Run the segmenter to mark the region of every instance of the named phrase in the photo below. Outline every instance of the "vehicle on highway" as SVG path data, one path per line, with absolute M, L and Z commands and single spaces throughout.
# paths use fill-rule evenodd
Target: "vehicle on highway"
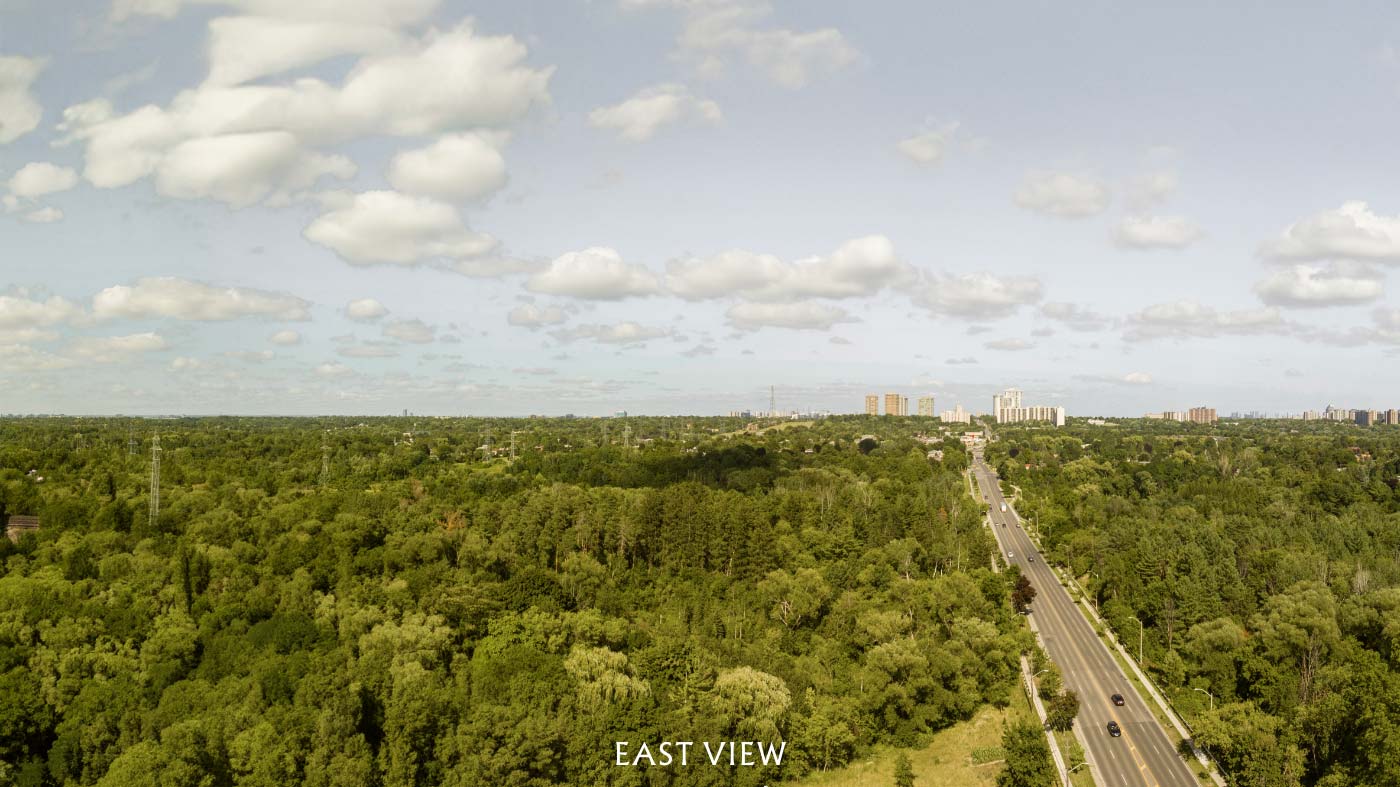
M 1115 737 L 1121 737 L 1121 729 L 1116 721 L 1109 721 L 1107 725 L 1107 729 L 1110 736 Z
M 1005 502 L 1000 503 L 1000 510 L 1001 512 L 1005 512 L 1008 510 L 1007 506 Z
M 1034 555 L 1028 555 L 1027 559 L 1029 563 L 1030 562 L 1035 562 L 1035 558 Z
M 1012 552 L 1008 551 L 1007 555 L 1008 559 L 1014 558 L 1014 554 Z
M 1112 703 L 1116 706 L 1125 706 L 1125 698 L 1120 694 L 1116 693 L 1111 696 Z

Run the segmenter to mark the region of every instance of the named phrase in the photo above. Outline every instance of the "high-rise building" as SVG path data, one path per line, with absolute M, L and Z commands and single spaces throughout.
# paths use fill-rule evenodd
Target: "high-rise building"
M 1372 426 L 1377 424 L 1377 415 L 1376 411 L 1370 410 L 1357 410 L 1355 417 L 1355 424 L 1363 426 Z
M 952 410 L 945 410 L 941 415 L 941 420 L 947 423 L 959 423 L 966 424 L 971 422 L 971 416 L 960 403 Z
M 879 415 L 879 397 L 875 394 L 869 394 L 865 396 L 865 415 Z
M 1063 426 L 1065 422 L 1065 412 L 1063 407 L 1055 406 L 1035 406 L 1027 407 L 1022 405 L 1022 392 L 1018 389 L 1011 388 L 993 396 L 993 415 L 997 423 L 1012 423 L 1028 421 L 1048 421 L 1058 426 Z
M 908 398 L 895 393 L 887 393 L 885 396 L 885 415 L 904 416 L 908 416 Z
M 1200 407 L 1192 407 L 1187 414 L 1187 420 L 1193 423 L 1209 424 L 1213 424 L 1217 422 L 1216 410 L 1214 408 Z
M 932 417 L 935 415 L 935 397 L 931 395 L 919 397 L 917 404 L 917 413 L 919 416 Z
M 1386 416 L 1386 423 L 1389 425 L 1400 425 L 1400 410 L 1394 409 L 1388 409 Z

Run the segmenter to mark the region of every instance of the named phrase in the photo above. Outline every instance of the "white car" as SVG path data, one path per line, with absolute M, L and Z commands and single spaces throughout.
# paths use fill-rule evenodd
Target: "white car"
M 1008 509 L 1006 503 L 1002 502 L 1000 505 L 1000 511 L 1005 513 Z
M 1013 553 L 1009 551 L 1007 554 L 1007 558 L 1010 559 L 1014 558 L 1014 553 Z

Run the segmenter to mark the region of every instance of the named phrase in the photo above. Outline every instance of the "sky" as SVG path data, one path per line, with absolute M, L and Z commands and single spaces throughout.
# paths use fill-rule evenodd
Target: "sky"
M 871 2 L 727 0 L 86 0 L 0 0 L 0 413 L 581 415 L 718 413 L 767 408 L 771 385 L 779 408 L 861 412 L 865 393 L 896 392 L 985 413 L 993 391 L 1016 385 L 1028 404 L 1064 405 L 1070 415 L 1130 415 L 1211 405 L 1221 412 L 1400 407 L 1400 301 L 1389 290 L 1400 252 L 1395 143 L 1400 126 L 1400 6 L 1385 2 Z

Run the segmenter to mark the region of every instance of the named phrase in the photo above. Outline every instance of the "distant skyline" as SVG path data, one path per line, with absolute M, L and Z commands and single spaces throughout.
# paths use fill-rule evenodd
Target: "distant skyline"
M 73 0 L 60 15 L 40 0 L 0 0 L 0 413 L 504 415 L 711 414 L 766 408 L 771 384 L 782 408 L 861 412 L 865 393 L 936 396 L 936 409 L 989 410 L 991 394 L 1014 385 L 1036 404 L 1064 406 L 1072 417 L 1212 407 L 1219 412 L 1400 407 L 1400 305 L 1389 280 L 1400 259 L 1400 204 L 1390 163 L 1400 120 L 1400 8 L 1385 2 L 1133 5 L 1106 3 L 862 4 L 749 0 L 301 0 Z

